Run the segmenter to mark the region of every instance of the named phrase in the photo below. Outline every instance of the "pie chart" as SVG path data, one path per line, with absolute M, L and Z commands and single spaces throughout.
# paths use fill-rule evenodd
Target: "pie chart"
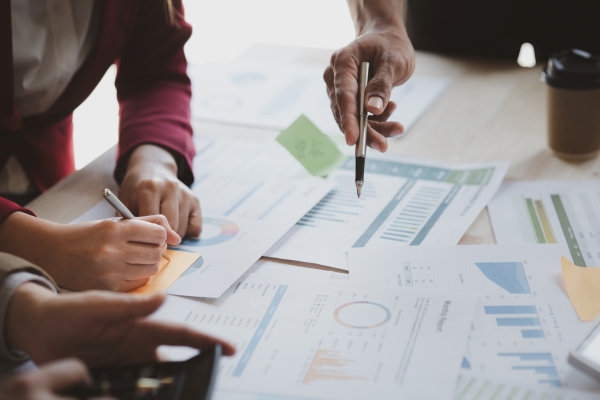
M 203 220 L 203 230 L 200 238 L 184 238 L 180 245 L 194 247 L 199 247 L 217 245 L 228 241 L 234 238 L 239 232 L 239 226 L 233 222 L 220 218 L 205 217 Z
M 346 327 L 358 329 L 367 329 L 376 328 L 385 324 L 391 319 L 391 311 L 386 307 L 378 303 L 366 301 L 357 301 L 344 304 L 337 308 L 334 312 L 334 319 L 340 324 Z

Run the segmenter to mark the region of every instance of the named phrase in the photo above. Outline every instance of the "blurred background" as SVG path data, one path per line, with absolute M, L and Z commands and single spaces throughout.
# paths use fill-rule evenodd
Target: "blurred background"
M 212 62 L 229 62 L 255 43 L 263 43 L 317 48 L 338 49 L 354 39 L 355 33 L 352 21 L 345 0 L 223 0 L 216 1 L 202 0 L 184 0 L 187 21 L 193 25 L 193 34 L 185 49 L 188 61 L 193 64 Z M 118 142 L 118 107 L 114 85 L 116 69 L 113 65 L 93 93 L 74 113 L 74 139 L 76 168 L 80 169 Z

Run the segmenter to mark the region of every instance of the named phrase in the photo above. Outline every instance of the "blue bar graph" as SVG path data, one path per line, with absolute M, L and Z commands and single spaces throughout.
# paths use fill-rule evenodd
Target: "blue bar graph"
M 414 185 L 416 181 L 412 180 L 408 180 L 401 188 L 394 197 L 380 213 L 366 230 L 359 238 L 352 247 L 355 248 L 360 247 L 364 247 L 392 213 L 396 207 L 406 195 L 408 192 Z
M 522 336 L 522 337 L 527 339 L 532 338 L 544 338 L 545 336 L 543 330 L 538 330 L 521 330 Z
M 410 244 L 412 246 L 417 246 L 421 244 L 430 231 L 441 216 L 447 207 L 452 201 L 456 195 L 460 190 L 461 186 L 456 184 L 450 191 L 446 197 L 442 202 L 437 209 L 432 215 L 415 238 Z
M 491 314 L 537 314 L 537 310 L 536 310 L 535 306 L 530 305 L 526 306 L 484 306 L 484 310 L 486 314 L 490 315 Z
M 520 362 L 526 365 L 513 365 L 511 368 L 516 371 L 530 371 L 536 374 L 544 377 L 538 380 L 538 383 L 547 384 L 558 387 L 562 386 L 558 373 L 555 366 L 553 358 L 551 353 L 498 353 L 498 357 L 514 357 L 518 359 L 517 363 Z M 535 362 L 546 362 L 546 365 L 527 365 Z
M 266 330 L 284 296 L 288 286 L 282 284 L 278 289 L 254 334 L 232 375 L 234 377 L 240 377 L 248 363 Z
M 499 326 L 540 326 L 540 318 L 524 317 L 520 318 L 512 317 L 510 318 L 496 318 L 497 324 Z
M 488 279 L 511 294 L 530 294 L 531 292 L 523 265 L 521 262 L 485 262 L 481 263 L 475 263 L 478 268 L 486 277 Z

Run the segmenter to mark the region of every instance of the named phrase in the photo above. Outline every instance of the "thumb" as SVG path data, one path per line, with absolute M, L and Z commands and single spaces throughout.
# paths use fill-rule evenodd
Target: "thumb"
M 95 318 L 101 319 L 105 321 L 119 322 L 136 319 L 150 315 L 160 307 L 164 302 L 166 298 L 165 294 L 144 295 L 103 292 L 88 292 L 81 295 L 89 298 L 80 303 L 86 304 L 86 308 L 90 313 L 95 314 Z
M 367 85 L 365 94 L 367 111 L 375 115 L 379 115 L 383 113 L 386 108 L 390 98 L 394 80 L 394 71 L 390 64 L 384 63 L 377 66 L 375 70 L 372 78 Z

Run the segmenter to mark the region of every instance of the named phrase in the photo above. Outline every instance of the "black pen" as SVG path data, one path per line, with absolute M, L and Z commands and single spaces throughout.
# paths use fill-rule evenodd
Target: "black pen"
M 366 145 L 368 121 L 368 113 L 366 109 L 365 93 L 368 80 L 369 66 L 369 62 L 362 62 L 359 69 L 359 85 L 358 102 L 359 124 L 359 135 L 355 150 L 356 163 L 355 176 L 355 181 L 358 199 L 360 198 L 361 190 L 364 183 L 364 174 L 366 158 Z

